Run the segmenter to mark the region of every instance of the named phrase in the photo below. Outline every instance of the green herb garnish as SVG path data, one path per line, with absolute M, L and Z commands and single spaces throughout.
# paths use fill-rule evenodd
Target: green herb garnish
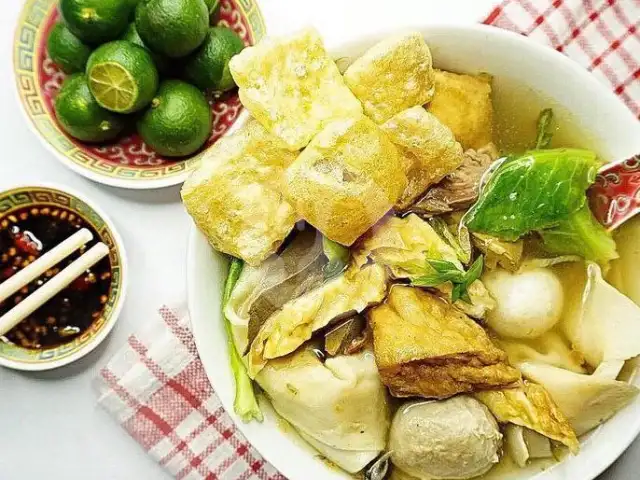
M 427 259 L 427 263 L 432 271 L 425 275 L 412 279 L 411 284 L 415 286 L 424 287 L 436 287 L 445 283 L 451 282 L 453 286 L 451 302 L 454 303 L 460 299 L 468 303 L 472 303 L 471 299 L 468 293 L 468 289 L 472 283 L 479 279 L 483 271 L 484 263 L 483 256 L 479 256 L 469 269 L 466 272 L 453 263 L 448 261 Z
M 554 116 L 552 108 L 545 108 L 540 113 L 537 122 L 537 134 L 534 149 L 544 149 L 548 148 L 551 142 L 553 134 L 551 130 Z
M 235 390 L 234 411 L 244 422 L 248 422 L 254 419 L 259 421 L 263 421 L 263 415 L 259 407 L 255 394 L 252 381 L 249 376 L 240 355 L 237 350 L 233 337 L 232 327 L 230 322 L 223 312 L 223 320 L 225 327 L 231 368 L 234 376 L 235 384 Z M 227 304 L 234 288 L 243 269 L 243 261 L 236 258 L 232 258 L 228 275 L 225 284 L 223 296 L 223 311 Z

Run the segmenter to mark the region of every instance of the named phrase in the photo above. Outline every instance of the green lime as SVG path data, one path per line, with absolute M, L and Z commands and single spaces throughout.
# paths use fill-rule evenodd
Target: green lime
M 210 136 L 212 125 L 212 116 L 210 107 L 203 93 L 194 86 L 178 80 L 169 80 L 162 83 L 151 105 L 138 122 L 138 131 L 147 144 L 163 156 L 178 157 L 190 155 L 199 149 Z
M 152 50 L 173 58 L 186 56 L 200 46 L 206 37 L 209 25 L 209 14 L 208 9 L 203 0 L 141 0 L 136 10 L 136 27 L 142 39 Z
M 103 142 L 111 140 L 118 136 L 126 125 L 125 119 L 121 116 L 103 109 L 96 101 L 90 91 L 85 74 L 77 73 L 67 78 L 55 100 L 55 110 L 57 119 L 65 131 L 70 135 L 82 141 L 89 142 Z
M 204 0 L 206 5 L 209 10 L 210 14 L 214 14 L 220 5 L 220 0 Z
M 235 85 L 229 70 L 229 60 L 244 48 L 244 43 L 235 32 L 225 27 L 211 27 L 203 45 L 187 59 L 184 71 L 187 80 L 202 89 L 211 89 L 222 92 L 232 89 Z
M 149 52 L 144 48 L 124 40 L 117 40 L 103 45 L 94 51 L 88 60 L 87 75 L 91 92 L 102 107 L 118 113 L 132 113 L 140 110 L 149 104 L 157 91 L 159 80 L 157 70 Z
M 123 40 L 125 40 L 147 49 L 149 52 L 159 72 L 167 72 L 169 68 L 169 62 L 167 58 L 160 54 L 156 53 L 152 51 L 145 45 L 143 41 L 140 37 L 138 33 L 134 22 L 132 22 L 127 29 L 121 38 Z
M 91 53 L 91 48 L 86 45 L 72 33 L 68 29 L 64 24 L 59 23 L 54 26 L 49 35 L 47 42 L 47 48 L 49 55 L 55 64 L 68 74 L 84 71 L 88 59 Z
M 132 7 L 131 0 L 60 0 L 59 10 L 69 30 L 84 42 L 92 44 L 99 44 L 119 37 L 128 25 L 129 17 Z

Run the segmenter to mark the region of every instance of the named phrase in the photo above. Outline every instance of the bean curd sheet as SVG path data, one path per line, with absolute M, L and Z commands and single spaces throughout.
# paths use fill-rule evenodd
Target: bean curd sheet
M 236 387 L 235 412 L 245 421 L 261 421 L 264 410 L 279 415 L 284 429 L 331 466 L 355 478 L 507 480 L 530 477 L 576 454 L 595 429 L 629 404 L 639 393 L 633 382 L 640 345 L 640 296 L 637 239 L 640 221 L 633 221 L 612 235 L 598 224 L 589 209 L 587 191 L 602 163 L 612 160 L 558 103 L 506 78 L 494 78 L 483 72 L 442 72 L 422 38 L 411 32 L 380 42 L 358 59 L 340 59 L 340 69 L 334 69 L 316 34 L 307 31 L 244 50 L 230 65 L 242 97 L 261 98 L 259 111 L 245 105 L 262 126 L 257 141 L 248 130 L 229 140 L 236 162 L 247 155 L 259 170 L 226 176 L 213 173 L 213 164 L 225 169 L 225 138 L 183 191 L 186 208 L 217 250 L 233 256 L 223 305 Z M 286 143 L 291 131 L 277 128 L 287 113 L 278 101 L 284 93 L 304 97 L 306 108 L 295 112 L 297 122 L 305 122 L 304 140 L 292 147 Z M 270 209 L 207 207 L 221 204 L 216 191 L 234 195 L 259 195 L 268 186 Z M 306 91 L 320 78 L 352 106 L 347 113 Z M 261 257 L 247 241 L 276 219 L 277 212 L 286 213 Z M 279 84 L 260 76 L 269 62 L 284 62 L 297 74 Z M 263 180 L 274 160 L 255 154 L 259 141 L 263 151 L 288 151 L 281 172 Z M 298 50 L 306 38 L 313 38 L 313 61 Z M 247 72 L 257 61 L 264 68 Z M 267 110 L 274 121 L 261 121 Z

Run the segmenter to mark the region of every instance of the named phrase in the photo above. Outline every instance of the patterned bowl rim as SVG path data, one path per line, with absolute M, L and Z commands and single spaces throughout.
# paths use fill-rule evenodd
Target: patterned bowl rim
M 183 183 L 190 174 L 199 164 L 202 157 L 213 145 L 201 151 L 193 157 L 183 160 L 186 168 L 177 173 L 171 174 L 166 174 L 159 178 L 148 178 L 130 179 L 109 175 L 89 168 L 72 160 L 67 152 L 60 151 L 51 143 L 50 136 L 58 134 L 67 138 L 66 134 L 60 130 L 57 122 L 52 122 L 54 131 L 49 133 L 41 131 L 37 125 L 34 117 L 26 105 L 27 101 L 21 93 L 20 77 L 18 66 L 20 51 L 20 33 L 30 11 L 43 0 L 26 0 L 18 17 L 13 38 L 13 57 L 12 66 L 15 79 L 14 86 L 14 92 L 30 130 L 56 159 L 76 173 L 98 183 L 120 188 L 142 190 L 165 188 Z M 233 0 L 235 4 L 247 20 L 248 29 L 252 38 L 258 40 L 264 36 L 266 29 L 264 18 L 256 0 Z M 42 33 L 43 20 L 37 27 L 34 42 L 33 55 L 34 61 L 37 60 Z M 57 0 L 44 0 L 51 3 L 45 7 L 47 14 L 42 18 L 47 19 L 57 4 Z M 227 135 L 233 132 L 238 122 L 238 117 L 223 135 Z M 34 84 L 38 98 L 42 97 L 40 84 L 35 80 Z M 34 70 L 30 75 L 37 80 L 37 74 Z M 45 116 L 51 118 L 51 114 L 45 109 Z M 131 167 L 134 171 L 139 169 Z
M 128 262 L 123 240 L 108 215 L 84 195 L 68 187 L 49 183 L 35 183 L 26 185 L 19 185 L 0 191 L 0 199 L 21 192 L 31 192 L 35 190 L 46 190 L 63 194 L 83 203 L 99 217 L 113 240 L 113 244 L 110 248 L 110 256 L 114 251 L 120 266 L 120 273 L 116 289 L 111 289 L 109 297 L 116 296 L 109 314 L 102 325 L 89 339 L 72 350 L 58 357 L 41 361 L 22 361 L 6 357 L 0 354 L 0 366 L 26 371 L 41 371 L 55 369 L 69 364 L 85 356 L 95 349 L 109 334 L 118 320 L 126 298 L 128 283 Z M 86 220 L 86 215 L 74 209 L 72 210 Z

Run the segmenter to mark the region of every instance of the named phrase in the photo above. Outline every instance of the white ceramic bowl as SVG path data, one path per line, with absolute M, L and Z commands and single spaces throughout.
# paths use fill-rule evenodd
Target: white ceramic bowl
M 612 160 L 629 156 L 640 151 L 640 123 L 618 99 L 585 70 L 556 51 L 543 47 L 524 37 L 492 27 L 475 25 L 471 26 L 439 26 L 419 27 L 431 49 L 437 67 L 462 72 L 474 73 L 482 71 L 494 74 L 496 91 L 514 85 L 526 85 L 571 113 L 573 120 L 589 137 L 588 146 L 595 146 L 602 158 Z M 207 374 L 221 401 L 247 438 L 267 460 L 291 480 L 326 479 L 345 479 L 350 477 L 326 466 L 311 452 L 278 427 L 273 416 L 269 414 L 264 423 L 243 424 L 233 413 L 234 386 L 228 360 L 226 339 L 220 312 L 221 291 L 226 274 L 226 262 L 223 256 L 213 251 L 204 236 L 194 228 L 189 242 L 188 263 L 188 301 L 196 343 Z M 570 458 L 541 473 L 517 476 L 519 480 L 563 480 L 570 479 L 591 480 L 613 462 L 633 440 L 640 431 L 640 398 L 630 405 L 592 434 L 584 443 L 579 455 Z M 335 58 L 344 57 L 355 58 L 367 48 L 387 36 L 387 32 L 374 36 L 329 49 Z

